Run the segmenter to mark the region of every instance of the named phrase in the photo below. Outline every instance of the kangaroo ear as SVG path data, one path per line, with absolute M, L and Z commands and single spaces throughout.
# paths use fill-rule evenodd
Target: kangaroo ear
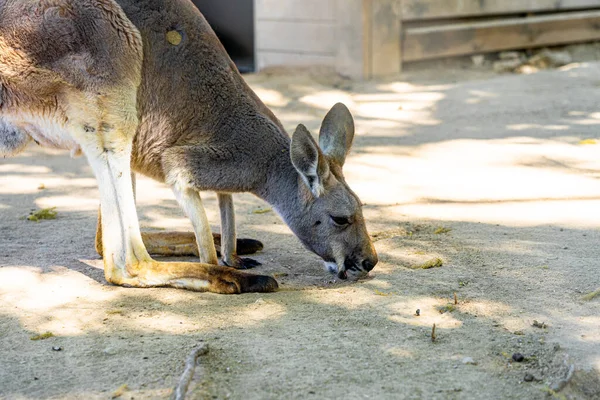
M 319 144 L 321 149 L 325 155 L 340 166 L 343 166 L 347 155 L 351 148 L 353 141 L 355 131 L 353 118 L 347 107 L 341 103 L 336 103 L 325 117 L 321 126 L 319 138 Z
M 290 152 L 292 163 L 315 197 L 319 197 L 324 191 L 323 181 L 329 176 L 329 166 L 319 147 L 305 126 L 301 124 L 299 124 L 292 136 Z

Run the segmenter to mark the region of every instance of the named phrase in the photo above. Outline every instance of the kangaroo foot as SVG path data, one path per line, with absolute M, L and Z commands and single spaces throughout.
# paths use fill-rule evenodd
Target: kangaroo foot
M 249 258 L 243 258 L 236 255 L 231 258 L 232 259 L 227 260 L 223 259 L 223 265 L 230 267 L 237 269 L 250 269 L 262 265 L 259 261 Z
M 194 256 L 198 257 L 198 250 L 194 232 L 158 231 L 160 232 L 142 232 L 143 241 L 150 254 L 162 256 Z M 242 255 L 253 254 L 263 249 L 263 243 L 257 240 L 245 238 L 237 239 L 236 245 L 237 247 L 237 254 Z M 96 241 L 96 248 L 97 252 L 101 257 L 103 254 L 102 239 L 100 230 L 98 230 Z M 217 233 L 213 233 L 213 237 L 218 257 L 220 255 L 221 235 Z
M 276 280 L 269 276 L 244 273 L 231 268 L 208 264 L 176 262 L 159 262 L 152 260 L 145 260 L 125 269 L 115 268 L 105 268 L 106 278 L 111 283 L 124 286 L 145 288 L 152 287 L 172 287 L 198 291 L 206 291 L 223 294 L 237 294 L 255 292 L 274 292 L 279 288 Z
M 267 293 L 276 291 L 278 288 L 278 284 L 276 280 L 269 276 L 263 275 L 245 274 L 234 270 L 228 274 L 225 274 L 212 281 L 209 287 L 209 291 L 216 293 L 224 294 L 259 293 Z

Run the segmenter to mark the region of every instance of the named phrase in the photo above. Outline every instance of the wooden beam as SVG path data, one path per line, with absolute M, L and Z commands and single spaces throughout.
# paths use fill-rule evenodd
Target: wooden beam
M 401 71 L 401 57 L 402 39 L 400 12 L 401 0 L 338 0 L 338 29 L 337 42 L 338 46 L 337 59 L 337 71 L 352 78 L 365 79 L 394 75 Z
M 596 40 L 600 39 L 600 11 L 566 13 L 541 16 L 505 19 L 485 22 L 465 23 L 450 25 L 406 29 L 404 33 L 403 50 L 403 61 L 411 61 L 505 50 L 538 47 Z
M 336 21 L 336 0 L 255 0 L 255 15 L 258 20 L 280 20 L 295 21 L 299 20 L 304 21 Z
M 600 8 L 600 0 L 487 0 L 402 0 L 402 16 L 404 21 L 410 21 L 445 18 L 448 19 L 460 17 L 477 16 L 489 16 L 494 15 L 528 13 L 554 11 L 577 10 L 593 8 Z
M 379 77 L 388 76 L 400 73 L 402 64 L 401 51 L 402 44 L 401 41 L 402 36 L 401 25 L 401 0 L 371 0 L 370 21 L 371 70 L 370 73 L 371 77 Z
M 353 78 L 360 79 L 368 78 L 370 74 L 370 60 L 366 22 L 366 12 L 370 0 L 337 0 L 336 8 L 337 12 L 337 39 L 336 70 L 343 75 Z

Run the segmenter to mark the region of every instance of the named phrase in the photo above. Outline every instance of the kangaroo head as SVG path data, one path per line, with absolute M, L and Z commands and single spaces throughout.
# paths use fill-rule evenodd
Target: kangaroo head
M 328 112 L 321 126 L 318 145 L 304 125 L 299 125 L 292 137 L 290 154 L 292 163 L 301 178 L 299 193 L 302 210 L 294 222 L 293 230 L 306 247 L 323 258 L 327 269 L 332 273 L 337 274 L 340 279 L 347 279 L 347 271 L 356 277 L 367 274 L 378 263 L 378 258 L 367 231 L 362 213 L 362 203 L 355 193 L 351 190 L 345 181 L 342 170 L 346 157 L 350 150 L 354 135 L 354 120 L 345 105 L 338 103 Z

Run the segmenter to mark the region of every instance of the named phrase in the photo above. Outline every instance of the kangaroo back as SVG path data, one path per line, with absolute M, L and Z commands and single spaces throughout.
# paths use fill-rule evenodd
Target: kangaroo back
M 208 23 L 190 0 L 117 0 L 128 17 L 140 31 L 144 44 L 144 62 L 138 100 L 138 110 L 140 117 L 140 125 L 135 139 L 131 164 L 137 171 L 162 181 L 166 180 L 165 172 L 162 167 L 164 151 L 180 143 L 193 144 L 227 144 L 229 148 L 239 147 L 239 143 L 246 141 L 257 131 L 252 125 L 268 125 L 269 134 L 280 136 L 279 141 L 287 137 L 281 123 L 246 84 Z

